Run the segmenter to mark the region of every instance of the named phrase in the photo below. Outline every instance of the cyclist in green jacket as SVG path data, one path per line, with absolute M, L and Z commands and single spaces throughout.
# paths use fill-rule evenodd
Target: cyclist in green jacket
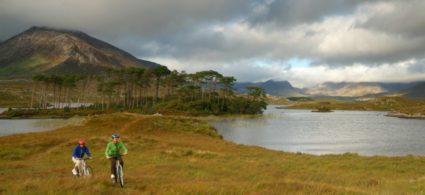
M 108 143 L 106 149 L 105 154 L 108 160 L 109 159 L 111 162 L 111 179 L 114 180 L 115 176 L 115 168 L 116 160 L 120 160 L 119 161 L 123 168 L 124 167 L 124 163 L 122 157 L 123 155 L 127 155 L 128 150 L 127 149 L 120 139 L 120 137 L 118 134 L 114 133 L 113 135 L 112 133 L 112 141 Z

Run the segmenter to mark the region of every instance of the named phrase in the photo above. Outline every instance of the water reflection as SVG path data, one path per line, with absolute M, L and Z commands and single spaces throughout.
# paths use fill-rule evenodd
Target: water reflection
M 295 110 L 279 109 L 269 106 L 269 108 L 265 113 L 264 117 L 248 119 L 244 118 L 218 121 L 211 122 L 219 131 L 225 139 L 244 144 L 261 146 L 272 149 L 295 152 L 300 152 L 314 154 L 339 154 L 347 152 L 358 153 L 362 155 L 395 155 L 418 154 L 425 154 L 425 120 L 410 120 L 394 118 L 385 116 L 386 112 L 339 111 L 328 113 L 314 113 L 307 110 Z
M 80 124 L 84 118 L 80 117 L 73 117 L 75 118 L 65 119 L 1 119 L 0 122 L 0 136 L 2 136 L 19 133 L 33 132 L 37 132 L 51 130 L 62 127 L 67 125 L 71 125 Z

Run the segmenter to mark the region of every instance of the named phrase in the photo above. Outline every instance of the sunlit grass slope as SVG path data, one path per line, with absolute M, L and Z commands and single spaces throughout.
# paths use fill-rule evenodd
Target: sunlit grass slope
M 412 156 L 400 157 L 363 157 L 353 154 L 318 156 L 271 151 L 258 147 L 238 145 L 222 140 L 215 130 L 204 121 L 198 119 L 178 117 L 158 117 L 129 114 L 108 114 L 89 118 L 85 124 L 78 126 L 69 126 L 50 132 L 16 135 L 0 138 L 0 194 L 169 194 L 337 194 L 425 194 L 425 158 Z M 119 129 L 122 139 L 129 149 L 129 155 L 125 157 L 125 171 L 126 187 L 121 189 L 109 181 L 109 163 L 104 156 L 104 150 L 110 135 L 115 129 Z M 94 157 L 89 163 L 94 168 L 94 176 L 90 178 L 82 178 L 78 179 L 71 177 L 71 151 L 79 137 L 85 137 Z
M 31 77 L 32 74 L 39 73 L 45 70 L 46 69 L 50 68 L 52 63 L 51 60 L 45 58 L 41 55 L 36 54 L 26 58 L 24 58 L 20 60 L 10 64 L 8 64 L 5 66 L 0 67 L 0 78 L 4 79 L 13 78 L 26 78 Z
M 289 108 L 302 109 L 316 109 L 320 107 L 324 107 L 328 108 L 332 110 L 368 110 L 387 111 L 391 111 L 398 110 L 409 107 L 416 107 L 421 106 L 425 104 L 425 102 L 411 99 L 404 97 L 399 96 L 395 97 L 384 97 L 386 96 L 364 101 L 347 101 L 328 99 L 330 100 L 320 100 L 300 102 L 293 103 Z

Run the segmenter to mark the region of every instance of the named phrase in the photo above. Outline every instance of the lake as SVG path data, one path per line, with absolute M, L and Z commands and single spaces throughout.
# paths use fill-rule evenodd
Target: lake
M 65 119 L 0 119 L 0 136 L 2 136 L 20 133 L 35 132 L 46 131 L 51 130 L 62 127 L 67 125 L 78 124 L 84 119 L 81 117 L 73 117 L 75 118 Z
M 211 124 L 216 127 L 221 135 L 227 140 L 246 145 L 255 145 L 271 149 L 292 152 L 299 152 L 318 155 L 329 154 L 356 153 L 369 156 L 374 155 L 400 156 L 409 154 L 418 155 L 425 155 L 425 120 L 413 119 L 402 119 L 385 116 L 386 112 L 362 111 L 338 111 L 327 113 L 316 113 L 309 110 L 277 109 L 273 106 L 269 106 L 262 117 L 247 118 L 225 119 L 218 121 L 211 121 Z
M 81 117 L 75 117 L 67 119 L 0 119 L 0 136 L 4 136 L 14 134 L 20 133 L 37 132 L 44 131 L 53 130 L 57 128 L 63 127 L 67 125 L 71 125 L 80 123 L 84 119 Z M 89 106 L 93 103 L 71 103 L 71 107 Z M 0 113 L 4 112 L 9 108 L 0 108 Z
M 1 113 L 7 110 L 9 108 L 0 108 L 0 113 Z

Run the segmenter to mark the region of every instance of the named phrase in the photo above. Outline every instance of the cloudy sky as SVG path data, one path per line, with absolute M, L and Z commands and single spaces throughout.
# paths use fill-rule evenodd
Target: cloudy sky
M 419 80 L 425 80 L 425 6 L 425 0 L 257 0 L 39 0 L 35 1 L 21 0 L 0 0 L 0 40 L 4 40 L 32 26 L 45 26 L 79 30 L 117 46 L 140 58 L 154 61 L 175 69 L 190 72 L 212 69 L 227 75 L 233 75 L 240 81 L 288 80 L 297 87 L 306 87 L 327 81 L 368 81 L 403 82 Z

